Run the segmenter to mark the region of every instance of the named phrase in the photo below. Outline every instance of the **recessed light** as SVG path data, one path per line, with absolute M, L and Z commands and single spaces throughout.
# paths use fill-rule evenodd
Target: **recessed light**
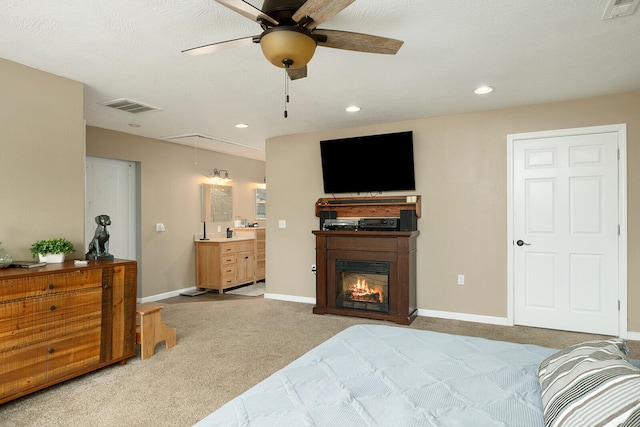
M 239 123 L 235 125 L 235 127 L 240 129 L 244 129 L 249 127 L 249 125 L 244 123 Z
M 357 106 L 353 105 L 354 106 L 350 106 L 345 109 L 348 112 L 357 112 L 361 110 L 361 108 Z
M 486 94 L 490 93 L 494 90 L 493 87 L 489 86 L 480 86 L 474 90 L 474 93 L 477 94 L 481 95 L 482 94 Z

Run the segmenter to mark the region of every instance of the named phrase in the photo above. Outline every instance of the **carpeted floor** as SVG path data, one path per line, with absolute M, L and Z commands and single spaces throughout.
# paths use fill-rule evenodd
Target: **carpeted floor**
M 312 305 L 251 297 L 219 295 L 209 293 L 196 297 L 175 297 L 164 301 L 163 319 L 169 326 L 177 328 L 178 343 L 168 351 L 162 343 L 156 346 L 156 355 L 142 362 L 138 355 L 123 365 L 114 365 L 38 392 L 0 406 L 0 425 L 7 427 L 30 426 L 191 426 L 217 408 L 336 333 L 352 325 L 360 323 L 388 323 L 348 317 L 312 314 Z M 558 348 L 597 337 L 592 335 L 522 327 L 503 327 L 466 322 L 418 317 L 410 327 L 510 341 L 523 342 Z M 640 358 L 640 343 L 632 342 L 630 346 L 634 358 Z

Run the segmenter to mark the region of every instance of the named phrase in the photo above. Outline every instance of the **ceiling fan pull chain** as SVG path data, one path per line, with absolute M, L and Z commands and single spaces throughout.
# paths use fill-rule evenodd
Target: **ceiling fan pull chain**
M 285 97 L 284 114 L 284 118 L 288 117 L 287 105 L 289 102 L 289 96 L 288 92 L 289 90 L 288 79 L 287 68 L 289 67 L 285 67 Z

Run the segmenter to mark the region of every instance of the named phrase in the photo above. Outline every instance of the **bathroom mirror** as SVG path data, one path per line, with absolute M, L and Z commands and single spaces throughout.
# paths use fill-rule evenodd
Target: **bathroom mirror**
M 232 208 L 233 204 L 232 195 L 232 186 L 228 186 L 209 184 L 201 184 L 201 222 L 224 222 L 232 220 Z
M 266 189 L 258 188 L 255 191 L 255 219 L 266 219 Z

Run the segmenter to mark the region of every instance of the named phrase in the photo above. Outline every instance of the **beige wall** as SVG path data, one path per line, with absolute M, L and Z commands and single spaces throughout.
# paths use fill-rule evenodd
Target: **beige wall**
M 141 214 L 140 234 L 142 245 L 140 265 L 142 275 L 138 296 L 147 297 L 195 286 L 195 252 L 193 236 L 202 234 L 203 227 L 200 221 L 200 184 L 209 181 L 204 173 L 211 173 L 215 168 L 228 170 L 233 182 L 233 213 L 249 220 L 254 220 L 254 189 L 265 180 L 265 162 L 198 149 L 155 139 L 146 138 L 89 126 L 87 130 L 87 155 L 91 156 L 139 162 Z M 207 235 L 213 235 L 217 230 L 217 225 L 221 225 L 224 231 L 232 222 L 207 223 Z M 166 232 L 156 232 L 155 223 L 164 223 Z
M 0 160 L 0 182 L 2 186 L 2 198 L 0 204 L 0 240 L 15 259 L 31 259 L 29 247 L 36 239 L 65 237 L 72 241 L 78 251 L 72 257 L 83 258 L 86 247 L 84 236 L 85 164 L 85 129 L 83 117 L 83 84 L 8 61 L 0 58 L 0 80 L 3 92 L 0 98 L 0 130 L 2 137 Z M 142 246 L 140 296 L 147 297 L 195 286 L 195 258 L 193 236 L 201 234 L 199 184 L 208 181 L 203 172 L 211 172 L 214 167 L 228 170 L 234 180 L 234 215 L 254 219 L 254 190 L 265 178 L 265 162 L 201 150 L 162 141 L 91 127 L 86 128 L 86 155 L 139 162 L 141 173 L 141 236 Z M 156 222 L 163 222 L 168 230 L 162 234 L 155 231 Z M 208 232 L 216 231 L 213 223 L 208 223 Z M 221 223 L 223 230 L 232 223 Z
M 309 266 L 315 262 L 313 231 L 318 225 L 313 203 L 323 195 L 318 140 L 412 129 L 415 136 L 417 192 L 423 196 L 423 218 L 419 220 L 418 308 L 501 317 L 506 315 L 506 135 L 515 133 L 619 123 L 627 123 L 628 215 L 628 292 L 629 331 L 640 331 L 640 314 L 634 309 L 640 302 L 640 250 L 635 244 L 640 238 L 640 91 L 618 95 L 485 112 L 273 138 L 267 142 L 268 207 L 267 272 L 269 293 L 314 298 L 315 281 Z M 84 156 L 82 84 L 1 59 L 0 74 L 4 96 L 0 97 L 0 127 L 3 139 L 0 160 L 0 181 L 3 187 L 0 208 L 0 239 L 15 258 L 30 259 L 28 248 L 36 239 L 63 236 L 71 240 L 81 253 L 84 249 Z M 87 129 L 87 155 L 135 161 L 141 166 L 143 296 L 155 295 L 195 285 L 193 234 L 200 234 L 198 184 L 205 180 L 197 170 L 194 159 L 207 171 L 214 167 L 228 169 L 234 177 L 234 195 L 250 191 L 265 176 L 265 163 L 199 150 L 160 141 L 91 127 Z M 234 197 L 234 213 L 251 218 L 254 206 L 252 200 Z M 155 222 L 163 222 L 168 227 L 166 233 L 155 233 Z M 466 275 L 466 286 L 454 285 L 458 272 Z M 286 219 L 288 228 L 278 229 L 278 219 Z
M 313 230 L 319 228 L 313 204 L 323 195 L 319 140 L 407 130 L 413 130 L 417 188 L 414 194 L 422 195 L 422 217 L 418 223 L 418 308 L 432 310 L 503 318 L 507 316 L 507 155 L 507 134 L 621 123 L 627 123 L 628 189 L 628 327 L 630 331 L 640 331 L 640 311 L 633 309 L 640 304 L 640 249 L 634 242 L 640 241 L 640 151 L 640 91 L 630 93 L 564 102 L 355 128 L 279 137 L 267 140 L 267 175 L 269 179 L 269 203 L 267 251 L 268 293 L 315 299 L 315 278 L 309 268 L 315 261 Z M 465 275 L 465 286 L 457 286 L 456 281 L 458 273 Z M 278 228 L 278 219 L 287 220 L 287 228 Z
M 14 259 L 27 260 L 32 259 L 28 249 L 35 240 L 62 237 L 69 239 L 78 250 L 77 256 L 82 253 L 84 232 L 84 134 L 83 111 L 83 84 L 37 70 L 0 58 L 0 131 L 1 137 L 0 148 L 0 240 Z

